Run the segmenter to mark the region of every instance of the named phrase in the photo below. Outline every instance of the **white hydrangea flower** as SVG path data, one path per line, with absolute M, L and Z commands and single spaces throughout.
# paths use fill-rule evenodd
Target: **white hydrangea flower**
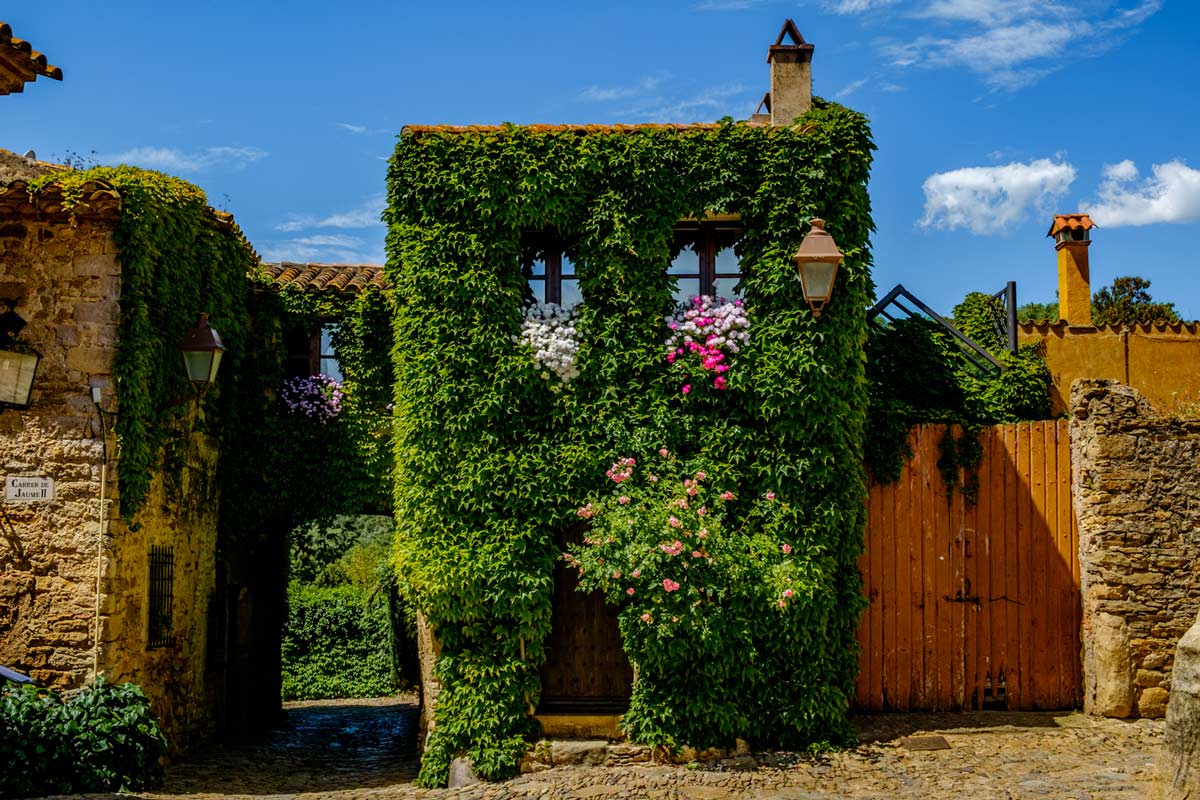
M 564 307 L 557 304 L 533 304 L 526 308 L 521 333 L 515 340 L 519 344 L 528 347 L 544 379 L 550 380 L 551 375 L 556 376 L 565 385 L 580 374 L 576 363 L 579 343 L 576 306 Z

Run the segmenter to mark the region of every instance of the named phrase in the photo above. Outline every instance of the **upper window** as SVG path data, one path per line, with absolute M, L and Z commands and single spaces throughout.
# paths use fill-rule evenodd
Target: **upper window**
M 742 276 L 739 260 L 733 248 L 745 230 L 738 221 L 681 222 L 676 226 L 672 260 L 667 271 L 676 281 L 675 301 L 685 305 L 696 295 L 728 296 L 733 297 L 740 296 L 739 282 Z
M 323 324 L 320 330 L 319 357 L 319 366 L 318 373 L 329 377 L 339 382 L 343 382 L 343 375 L 332 344 L 332 339 L 337 330 L 337 324 Z
M 566 253 L 563 240 L 553 231 L 529 231 L 522 236 L 522 266 L 534 299 L 537 303 L 553 303 L 570 307 L 583 301 L 574 265 Z

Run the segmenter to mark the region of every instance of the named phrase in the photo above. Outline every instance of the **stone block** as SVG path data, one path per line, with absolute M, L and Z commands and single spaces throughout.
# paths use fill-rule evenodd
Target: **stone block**
M 1158 687 L 1151 687 L 1143 690 L 1138 698 L 1137 705 L 1138 716 L 1145 718 L 1156 719 L 1165 717 L 1170 694 L 1165 689 Z
M 452 789 L 477 784 L 482 781 L 475 771 L 471 759 L 460 757 L 452 760 L 449 771 L 448 788 Z
M 1098 613 L 1092 622 L 1089 685 L 1088 712 L 1102 716 L 1126 718 L 1132 713 L 1134 697 L 1132 681 L 1133 675 L 1129 649 L 1128 626 L 1123 618 L 1107 613 Z
M 604 764 L 607 758 L 607 742 L 603 740 L 556 740 L 551 743 L 551 763 L 556 767 L 560 766 L 573 765 L 600 766 Z
M 118 270 L 114 254 L 89 254 L 76 256 L 73 262 L 73 271 L 76 276 L 104 276 L 116 274 Z
M 1200 615 L 1196 622 L 1180 640 L 1176 652 L 1172 688 L 1167 709 L 1165 739 L 1150 797 L 1155 800 L 1195 800 L 1200 797 Z

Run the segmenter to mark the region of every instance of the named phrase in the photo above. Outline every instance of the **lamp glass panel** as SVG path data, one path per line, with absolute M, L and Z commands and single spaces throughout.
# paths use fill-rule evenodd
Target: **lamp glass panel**
M 814 301 L 827 301 L 831 295 L 837 264 L 829 262 L 805 262 L 800 265 L 800 272 L 804 293 L 807 300 Z
M 28 404 L 33 380 L 39 359 L 37 355 L 4 351 L 0 351 L 0 403 L 24 406 Z
M 215 350 L 212 355 L 211 366 L 208 376 L 208 381 L 210 384 L 215 383 L 218 370 L 223 354 L 224 350 Z
M 210 376 L 215 370 L 212 365 L 214 361 L 214 352 L 219 356 L 220 351 L 201 350 L 183 351 L 183 356 L 189 380 L 195 383 L 205 383 L 211 381 Z

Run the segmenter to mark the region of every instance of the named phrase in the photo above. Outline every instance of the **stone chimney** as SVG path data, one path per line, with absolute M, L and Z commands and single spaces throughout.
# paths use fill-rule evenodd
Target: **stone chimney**
M 1068 214 L 1055 216 L 1047 236 L 1054 238 L 1058 255 L 1058 288 L 1059 318 L 1074 326 L 1092 326 L 1089 262 L 1090 231 L 1095 225 L 1087 214 Z
M 769 48 L 768 61 L 771 73 L 770 93 L 762 105 L 766 106 L 770 114 L 770 124 L 774 126 L 790 125 L 796 118 L 810 110 L 812 103 L 811 63 L 814 46 L 805 42 L 792 19 L 787 19 L 774 45 Z M 785 37 L 790 38 L 792 44 L 783 44 Z

